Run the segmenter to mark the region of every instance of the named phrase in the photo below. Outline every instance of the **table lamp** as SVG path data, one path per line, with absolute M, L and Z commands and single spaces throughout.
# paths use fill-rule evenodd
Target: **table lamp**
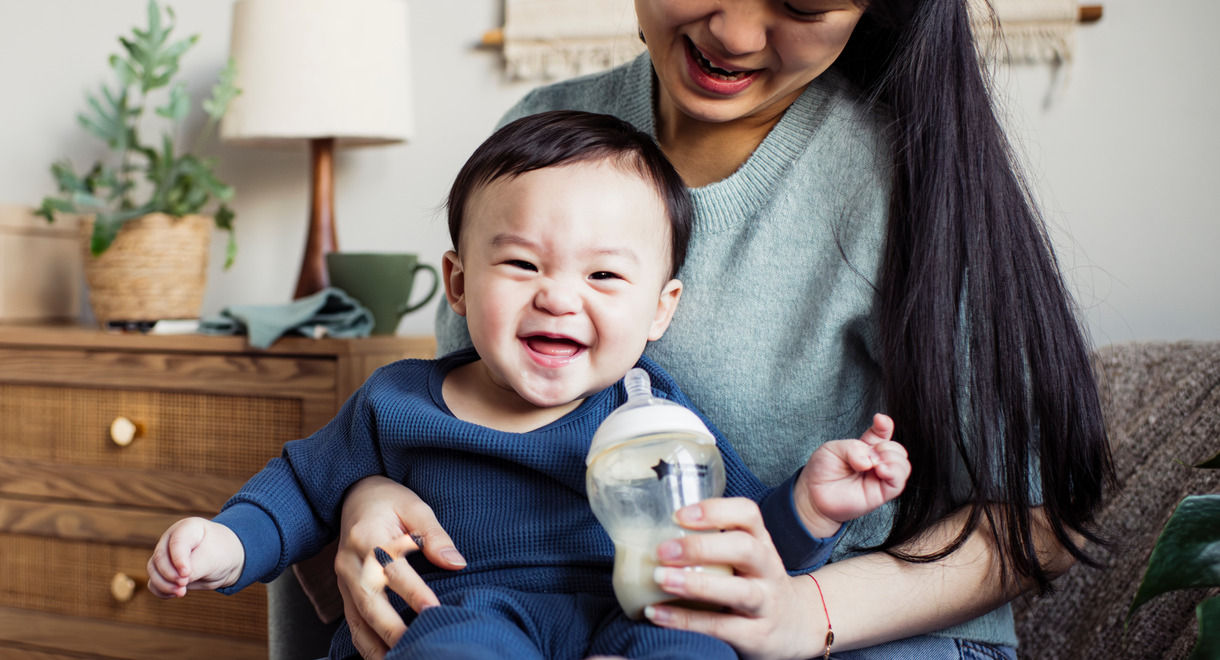
M 413 131 L 410 92 L 407 10 L 405 0 L 238 0 L 234 5 L 230 53 L 236 64 L 238 86 L 243 92 L 235 98 L 221 123 L 221 138 L 235 143 L 268 146 L 308 143 L 311 156 L 312 193 L 308 234 L 294 298 L 302 298 L 328 286 L 325 255 L 338 249 L 335 231 L 333 161 L 335 147 L 382 145 L 405 141 Z

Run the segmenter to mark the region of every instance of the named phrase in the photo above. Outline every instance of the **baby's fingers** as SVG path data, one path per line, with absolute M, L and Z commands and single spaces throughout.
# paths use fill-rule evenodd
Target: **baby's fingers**
M 894 430 L 894 422 L 889 416 L 879 413 L 874 415 L 871 427 L 867 430 L 860 439 L 870 445 L 875 445 L 879 443 L 890 441 L 892 439 Z
M 847 440 L 843 441 L 843 457 L 854 472 L 859 473 L 867 472 L 874 469 L 881 461 L 881 457 L 875 449 L 862 441 Z
M 163 567 L 157 565 L 157 556 L 155 555 L 149 559 L 147 567 L 149 590 L 156 596 L 163 599 L 184 596 L 187 589 L 177 582 L 176 572 L 167 574 L 163 572 Z
M 202 541 L 205 534 L 204 520 L 196 518 L 188 518 L 175 523 L 167 532 L 168 540 L 166 546 L 168 557 L 180 576 L 188 578 L 191 574 L 191 555 Z
M 146 569 L 149 577 L 148 587 L 158 598 L 167 598 L 185 595 L 185 585 L 188 579 L 186 576 L 180 575 L 178 570 L 173 564 L 168 555 L 167 544 L 169 533 L 167 532 L 159 541 L 148 561 Z
M 887 493 L 887 498 L 895 496 L 904 488 L 911 472 L 911 466 L 904 448 L 896 443 L 890 442 L 884 444 L 879 452 L 880 461 L 875 470 L 876 475 L 882 480 L 887 488 L 896 491 L 891 494 Z

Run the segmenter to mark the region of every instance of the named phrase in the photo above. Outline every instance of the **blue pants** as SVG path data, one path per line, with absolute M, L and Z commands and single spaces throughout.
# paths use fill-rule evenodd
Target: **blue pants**
M 857 650 L 832 653 L 832 658 L 846 660 L 1017 660 L 1016 650 L 1011 647 L 993 645 L 962 639 L 957 639 L 932 635 L 922 635 Z
M 406 658 L 485 658 L 498 660 L 502 658 L 583 658 L 593 655 L 611 655 L 638 658 L 709 660 L 736 660 L 737 654 L 727 643 L 705 635 L 656 627 L 646 621 L 632 621 L 622 612 L 614 598 L 581 594 L 530 593 L 499 587 L 480 586 L 463 588 L 441 596 L 442 605 L 424 610 L 410 622 L 406 633 L 386 656 L 387 660 Z

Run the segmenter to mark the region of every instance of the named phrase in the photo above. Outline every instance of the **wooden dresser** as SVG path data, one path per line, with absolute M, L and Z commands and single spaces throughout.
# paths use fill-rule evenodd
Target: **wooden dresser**
M 146 562 L 159 535 L 172 522 L 186 515 L 210 516 L 287 441 L 319 429 L 374 368 L 401 357 L 431 357 L 435 349 L 432 338 L 382 337 L 354 340 L 286 338 L 264 352 L 247 347 L 244 337 L 118 334 L 77 327 L 0 325 L 0 657 L 212 658 L 266 658 L 266 590 L 259 584 L 231 597 L 196 591 L 184 598 L 161 602 L 146 589 Z

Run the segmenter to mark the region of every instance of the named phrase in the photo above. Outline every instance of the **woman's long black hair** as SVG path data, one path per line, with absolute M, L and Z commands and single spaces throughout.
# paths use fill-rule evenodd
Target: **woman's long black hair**
M 895 142 L 894 183 L 879 292 L 885 400 L 913 465 L 890 535 L 879 547 L 907 560 L 933 561 L 953 552 L 985 520 L 1000 550 L 1003 570 L 1033 579 L 1043 591 L 1049 588 L 1051 575 L 1037 556 L 1030 484 L 1040 485 L 1041 503 L 1054 536 L 1076 559 L 1091 561 L 1071 532 L 1095 542 L 1101 541 L 1090 528 L 1105 486 L 1113 481 L 1113 469 L 1086 340 L 1037 211 L 995 114 L 971 33 L 965 0 L 871 0 L 837 65 L 892 117 Z M 898 550 L 933 523 L 962 506 L 970 507 L 967 527 L 953 543 L 935 554 L 910 554 Z M 947 488 L 956 479 L 965 479 L 963 488 Z M 956 475 L 964 461 L 967 475 Z

